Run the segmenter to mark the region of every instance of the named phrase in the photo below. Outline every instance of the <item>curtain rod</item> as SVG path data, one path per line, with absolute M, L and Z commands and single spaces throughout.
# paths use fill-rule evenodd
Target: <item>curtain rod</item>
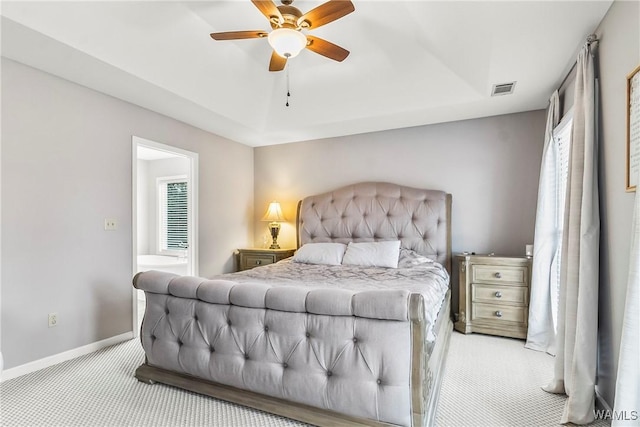
M 563 79 L 558 87 L 558 91 L 560 91 L 575 68 L 577 64 L 577 61 L 575 61 Z M 595 34 L 590 34 L 586 39 L 586 45 L 590 45 L 599 41 L 599 40 Z

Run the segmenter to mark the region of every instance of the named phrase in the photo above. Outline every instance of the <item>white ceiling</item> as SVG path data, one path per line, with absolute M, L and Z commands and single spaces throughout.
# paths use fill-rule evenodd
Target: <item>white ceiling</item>
M 307 50 L 289 61 L 290 107 L 286 107 L 286 72 L 267 72 L 271 52 L 266 40 L 213 41 L 208 33 L 235 30 L 270 30 L 267 20 L 249 0 L 180 2 L 158 1 L 80 1 L 2 1 L 2 55 L 250 146 L 276 144 L 488 116 L 545 108 L 549 97 L 569 69 L 578 50 L 608 10 L 613 1 L 395 1 L 353 0 L 356 10 L 352 14 L 310 32 L 348 49 L 352 54 L 341 64 Z M 514 95 L 490 97 L 492 84 L 517 81 Z M 319 0 L 296 0 L 293 5 L 305 12 L 324 2 Z

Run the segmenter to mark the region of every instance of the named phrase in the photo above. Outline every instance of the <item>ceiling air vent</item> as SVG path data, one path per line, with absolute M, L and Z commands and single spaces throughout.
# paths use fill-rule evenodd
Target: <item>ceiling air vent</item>
M 491 96 L 498 96 L 512 94 L 514 91 L 515 86 L 516 82 L 509 82 L 511 83 L 497 84 L 493 85 L 491 93 Z

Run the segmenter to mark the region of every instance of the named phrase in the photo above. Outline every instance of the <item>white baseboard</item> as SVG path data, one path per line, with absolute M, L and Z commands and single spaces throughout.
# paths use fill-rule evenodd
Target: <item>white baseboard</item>
M 127 332 L 122 334 L 96 342 L 64 352 L 50 356 L 31 362 L 6 370 L 0 373 L 0 382 L 8 380 L 33 372 L 46 368 L 50 366 L 94 352 L 106 347 L 120 343 L 134 338 L 133 332 Z

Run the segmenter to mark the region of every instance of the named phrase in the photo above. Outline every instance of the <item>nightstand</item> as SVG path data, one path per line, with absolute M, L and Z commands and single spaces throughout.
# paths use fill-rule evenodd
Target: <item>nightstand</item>
M 295 251 L 294 249 L 266 249 L 255 248 L 251 249 L 238 249 L 235 254 L 236 262 L 236 271 L 241 271 L 251 269 L 255 267 L 271 264 L 292 256 L 294 255 Z
M 464 254 L 455 256 L 459 266 L 459 309 L 458 318 L 455 324 L 455 329 L 466 334 L 474 332 L 508 337 L 525 339 L 527 332 L 529 295 L 531 271 L 531 259 L 524 257 L 507 257 L 483 255 L 469 255 Z

